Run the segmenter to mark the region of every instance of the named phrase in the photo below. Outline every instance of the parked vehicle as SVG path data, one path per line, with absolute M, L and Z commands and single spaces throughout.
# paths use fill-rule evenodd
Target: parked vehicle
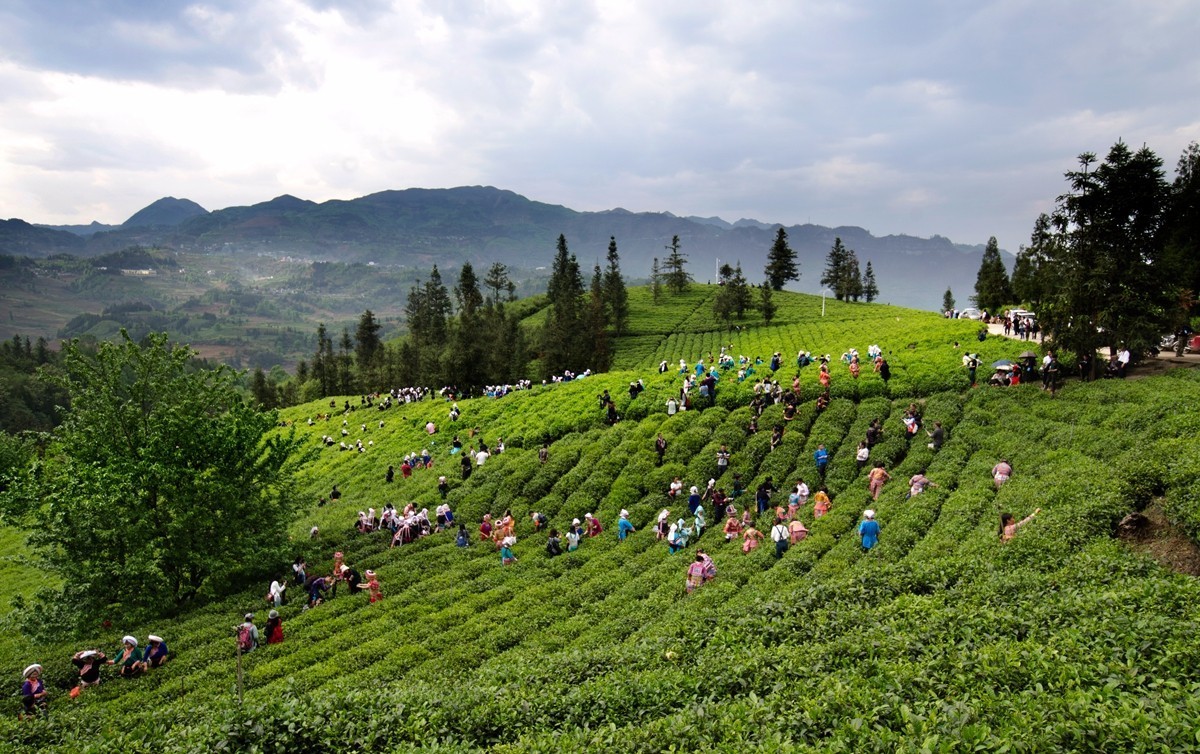
M 963 318 L 977 320 L 981 319 L 982 313 L 978 308 L 969 307 L 959 311 L 959 318 Z

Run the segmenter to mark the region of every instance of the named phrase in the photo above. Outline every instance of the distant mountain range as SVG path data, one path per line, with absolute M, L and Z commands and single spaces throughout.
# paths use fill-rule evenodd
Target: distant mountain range
M 647 277 L 653 257 L 663 258 L 671 237 L 679 234 L 690 272 L 699 281 L 713 280 L 718 261 L 741 262 L 745 275 L 754 283 L 763 278 L 763 266 L 778 225 L 745 218 L 732 223 L 719 218 L 682 217 L 669 213 L 635 213 L 621 208 L 589 213 L 531 200 L 508 190 L 476 186 L 447 189 L 415 189 L 385 191 L 354 199 L 318 203 L 286 195 L 259 204 L 209 211 L 188 199 L 163 198 L 136 213 L 121 225 L 39 226 L 17 219 L 0 221 L 0 254 L 41 257 L 56 254 L 95 256 L 138 244 L 212 253 L 268 253 L 321 261 L 370 262 L 427 268 L 434 264 L 453 269 L 466 260 L 483 267 L 495 261 L 526 269 L 549 265 L 559 233 L 564 234 L 587 275 L 594 263 L 603 263 L 610 235 L 616 237 L 627 276 Z M 943 237 L 875 236 L 859 226 L 827 227 L 807 224 L 785 227 L 801 267 L 802 279 L 788 288 L 817 293 L 826 254 L 837 236 L 857 254 L 863 268 L 871 260 L 885 302 L 925 309 L 938 309 L 945 287 L 951 287 L 962 307 L 972 291 L 984 244 L 958 245 Z

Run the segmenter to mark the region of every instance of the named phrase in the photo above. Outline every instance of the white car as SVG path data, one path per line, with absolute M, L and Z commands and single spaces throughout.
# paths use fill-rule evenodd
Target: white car
M 982 318 L 982 313 L 978 308 L 969 307 L 959 311 L 959 318 L 978 320 Z
M 1022 309 L 1016 309 L 1009 312 L 1014 321 L 1018 319 L 1023 320 L 1027 319 L 1036 321 L 1036 315 L 1030 311 Z

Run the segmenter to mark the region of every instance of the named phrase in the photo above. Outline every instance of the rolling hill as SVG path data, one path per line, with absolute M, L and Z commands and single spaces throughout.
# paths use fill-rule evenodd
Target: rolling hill
M 328 569 L 335 549 L 354 567 L 381 574 L 383 602 L 345 593 L 309 611 L 294 585 L 284 612 L 286 640 L 245 657 L 245 705 L 236 704 L 233 623 L 248 609 L 263 615 L 265 585 L 151 625 L 118 625 L 69 643 L 0 643 L 0 671 L 13 680 L 27 662 L 43 662 L 54 698 L 48 723 L 0 718 L 0 737 L 21 750 L 66 751 L 514 751 L 614 750 L 1035 751 L 1191 750 L 1200 716 L 1200 650 L 1194 642 L 1200 586 L 1128 549 L 1111 537 L 1116 521 L 1155 500 L 1182 525 L 1195 518 L 1196 433 L 1200 380 L 1193 370 L 1145 380 L 1071 384 L 1055 398 L 1034 387 L 968 389 L 953 342 L 973 335 L 973 324 L 885 306 L 831 304 L 822 319 L 820 298 L 785 293 L 779 324 L 750 323 L 732 337 L 733 354 L 788 357 L 776 376 L 790 382 L 796 349 L 833 353 L 880 343 L 897 373 L 888 384 L 869 369 L 855 381 L 839 363 L 833 373 L 834 401 L 820 413 L 813 403 L 814 366 L 801 369 L 803 403 L 789 422 L 778 404 L 766 408 L 759 425 L 786 425 L 781 444 L 771 450 L 767 430 L 747 434 L 753 381 L 769 374 L 762 364 L 745 383 L 724 372 L 714 407 L 667 415 L 663 403 L 681 384 L 675 368 L 660 376 L 654 364 L 702 358 L 730 338 L 693 325 L 708 292 L 701 289 L 672 306 L 654 307 L 635 296 L 635 339 L 617 346 L 620 371 L 461 404 L 463 417 L 453 425 L 441 400 L 325 416 L 325 400 L 283 412 L 312 441 L 343 428 L 369 445 L 364 454 L 327 448 L 303 473 L 303 494 L 314 502 L 294 527 L 295 548 L 317 573 Z M 715 453 L 722 443 L 732 451 L 731 469 L 753 489 L 769 475 L 783 488 L 771 501 L 782 505 L 794 479 L 820 480 L 811 453 L 823 443 L 833 458 L 824 479 L 834 503 L 824 518 L 800 511 L 811 534 L 776 560 L 769 542 L 747 555 L 712 527 L 698 539 L 718 566 L 716 579 L 687 595 L 683 574 L 697 544 L 673 556 L 650 530 L 660 508 L 680 509 L 664 492 L 673 477 L 698 485 L 715 473 Z M 457 548 L 449 531 L 389 550 L 386 534 L 354 532 L 355 512 L 389 502 L 435 508 L 440 474 L 451 480 L 447 501 L 472 533 L 484 513 L 516 515 L 517 563 L 504 566 L 490 542 Z M 91 645 L 110 650 L 125 632 L 162 634 L 178 656 L 164 668 L 131 682 L 112 678 L 70 703 L 71 652 Z M 593 512 L 608 528 L 573 552 L 549 559 L 528 518 L 535 509 L 560 528 Z M 874 502 L 853 453 L 873 419 L 883 420 L 884 438 L 871 452 L 894 476 Z M 901 416 L 913 401 L 950 431 L 938 452 L 902 438 Z M 449 441 L 455 432 L 471 445 L 476 427 L 490 446 L 502 439 L 508 447 L 462 481 Z M 429 448 L 435 464 L 389 486 L 383 472 L 407 453 Z M 877 548 L 864 553 L 853 531 L 866 507 L 877 510 L 883 533 Z M 1024 515 L 1043 509 L 1010 543 L 996 539 L 999 511 Z M 595 399 L 603 388 L 615 395 L 622 419 L 608 427 Z M 995 338 L 980 346 L 988 359 L 1012 355 L 1022 344 Z M 1016 468 L 1012 480 L 997 490 L 989 470 L 1002 457 Z M 936 485 L 909 499 L 906 478 L 922 469 Z M 613 526 L 624 508 L 638 530 L 622 543 Z M 661 467 L 650 448 L 659 432 L 669 441 Z M 638 378 L 648 389 L 631 400 L 623 389 Z M 344 497 L 318 507 L 334 483 Z M 442 426 L 432 438 L 423 431 L 427 420 Z M 546 464 L 536 453 L 548 441 Z

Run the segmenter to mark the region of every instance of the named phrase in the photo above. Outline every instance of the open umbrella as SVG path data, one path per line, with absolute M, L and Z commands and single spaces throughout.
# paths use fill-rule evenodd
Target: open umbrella
M 1031 351 L 1027 350 L 1019 354 L 1019 358 L 1025 359 L 1028 358 L 1032 358 L 1037 359 L 1037 354 Z
M 995 362 L 991 365 L 995 368 L 1000 368 L 1011 367 L 1014 363 L 1010 360 L 1006 359 L 1002 359 Z

